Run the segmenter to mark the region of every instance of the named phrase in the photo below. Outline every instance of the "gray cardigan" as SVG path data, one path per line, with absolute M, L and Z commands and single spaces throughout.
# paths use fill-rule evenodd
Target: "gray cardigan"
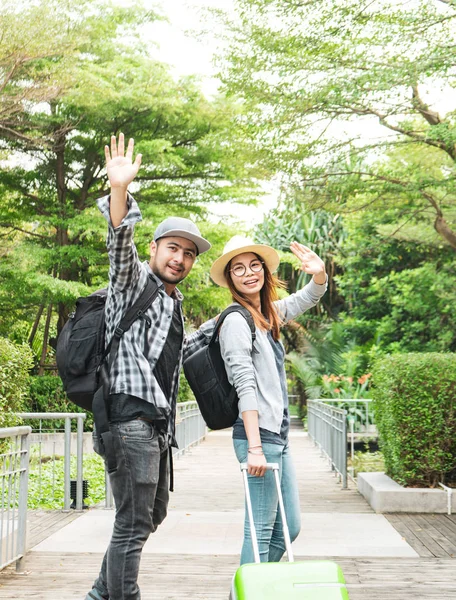
M 239 399 L 239 414 L 242 419 L 242 412 L 249 410 L 257 410 L 259 415 L 259 427 L 279 434 L 283 416 L 283 399 L 281 387 L 273 350 L 267 338 L 267 332 L 256 328 L 256 338 L 253 349 L 251 331 L 244 317 L 238 313 L 231 313 L 226 317 L 219 334 L 221 353 L 230 383 L 235 386 Z M 316 305 L 327 289 L 327 283 L 318 285 L 312 279 L 304 288 L 284 299 L 274 302 L 283 323 L 295 318 L 310 308 Z

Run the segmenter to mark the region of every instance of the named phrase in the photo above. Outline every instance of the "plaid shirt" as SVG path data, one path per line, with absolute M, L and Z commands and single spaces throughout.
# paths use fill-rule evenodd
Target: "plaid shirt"
M 145 318 L 137 319 L 120 340 L 119 349 L 110 374 L 110 394 L 122 393 L 135 396 L 153 404 L 167 416 L 172 443 L 175 443 L 174 435 L 176 404 L 179 382 L 179 374 L 183 358 L 208 343 L 213 329 L 213 321 L 208 321 L 196 332 L 190 336 L 185 337 L 179 351 L 179 360 L 173 374 L 170 398 L 166 398 L 155 377 L 154 370 L 167 338 L 174 310 L 174 300 L 178 304 L 183 330 L 182 304 L 183 296 L 176 287 L 171 297 L 166 294 L 163 283 L 153 274 L 147 261 L 141 263 L 133 239 L 134 225 L 142 220 L 141 212 L 135 200 L 129 194 L 128 199 L 128 213 L 118 227 L 114 228 L 111 223 L 110 214 L 110 197 L 106 196 L 98 200 L 98 206 L 108 223 L 107 245 L 110 264 L 108 293 L 105 312 L 106 328 L 106 344 L 109 342 L 122 317 L 141 294 L 145 287 L 149 276 L 154 278 L 159 288 L 158 295 L 145 314 Z

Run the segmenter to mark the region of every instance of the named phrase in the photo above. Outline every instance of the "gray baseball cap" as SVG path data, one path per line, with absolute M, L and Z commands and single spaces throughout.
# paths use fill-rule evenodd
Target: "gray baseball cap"
M 211 248 L 211 244 L 207 240 L 203 238 L 197 226 L 189 219 L 178 217 L 169 217 L 159 224 L 154 233 L 154 241 L 164 237 L 181 237 L 191 241 L 196 245 L 199 255 L 207 251 Z

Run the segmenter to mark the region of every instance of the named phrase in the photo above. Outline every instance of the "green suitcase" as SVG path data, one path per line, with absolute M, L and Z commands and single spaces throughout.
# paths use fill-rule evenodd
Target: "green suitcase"
M 311 560 L 300 562 L 294 562 L 293 554 L 286 519 L 280 485 L 278 464 L 274 463 L 268 464 L 267 468 L 273 470 L 278 493 L 279 503 L 283 524 L 285 543 L 289 562 L 271 563 L 260 563 L 258 545 L 253 520 L 253 516 L 248 485 L 247 466 L 244 462 L 240 467 L 243 474 L 246 497 L 246 505 L 251 528 L 251 533 L 255 562 L 251 564 L 245 564 L 238 568 L 233 579 L 230 596 L 230 600 L 349 600 L 344 577 L 341 569 L 334 561 L 320 560 Z

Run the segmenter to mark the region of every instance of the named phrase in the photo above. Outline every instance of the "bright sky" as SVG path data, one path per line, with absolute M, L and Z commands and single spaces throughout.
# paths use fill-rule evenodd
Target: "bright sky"
M 207 31 L 209 26 L 204 17 L 204 10 L 209 6 L 230 11 L 233 6 L 232 0 L 167 0 L 162 2 L 162 11 L 168 18 L 169 22 L 157 22 L 147 28 L 147 38 L 159 45 L 155 54 L 158 59 L 171 65 L 175 75 L 198 75 L 202 77 L 202 86 L 206 95 L 211 96 L 217 92 L 218 82 L 214 77 L 215 69 L 212 63 L 214 55 L 217 49 L 217 36 L 213 30 Z M 261 222 L 265 214 L 277 204 L 278 192 L 278 182 L 265 182 L 262 186 L 265 193 L 258 206 L 222 205 L 214 204 L 210 207 L 215 221 L 227 220 L 242 221 L 249 227 Z M 199 32 L 203 30 L 207 32 L 204 36 L 191 35 L 191 32 Z
M 232 11 L 234 0 L 160 0 L 161 12 L 167 16 L 169 22 L 158 22 L 148 27 L 146 37 L 158 45 L 156 53 L 157 58 L 171 65 L 175 75 L 201 75 L 204 92 L 209 96 L 216 94 L 218 83 L 214 76 L 215 68 L 212 63 L 219 42 L 212 22 L 205 17 L 205 9 L 212 7 Z M 212 207 L 215 220 L 231 218 L 244 221 L 253 225 L 262 221 L 265 213 L 277 204 L 279 182 L 265 182 L 264 189 L 266 195 L 257 207 L 222 206 L 216 205 Z M 437 110 L 442 113 L 453 110 L 456 103 L 456 90 L 442 90 L 436 86 L 430 90 L 422 90 L 424 100 L 428 102 Z M 369 137 L 381 137 L 387 132 L 374 120 L 370 123 L 363 122 L 350 124 L 350 135 L 357 134 L 362 130 L 362 136 L 365 140 L 366 132 Z M 345 137 L 347 125 L 339 124 L 333 127 L 333 135 Z M 205 35 L 198 37 L 190 33 L 205 30 Z M 120 2 L 128 2 L 128 0 L 116 0 Z

